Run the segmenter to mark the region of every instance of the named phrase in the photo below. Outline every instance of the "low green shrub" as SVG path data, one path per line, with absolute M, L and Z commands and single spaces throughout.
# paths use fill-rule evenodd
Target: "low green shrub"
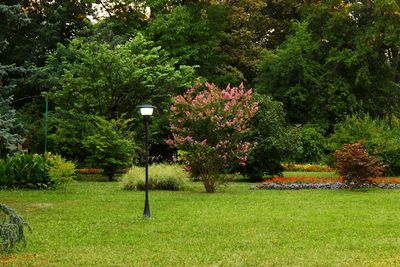
M 47 158 L 48 162 L 48 173 L 49 177 L 54 184 L 55 187 L 65 191 L 70 184 L 73 183 L 76 176 L 76 169 L 74 163 L 66 160 L 59 155 L 51 155 Z
M 22 243 L 25 247 L 26 243 L 26 239 L 24 234 L 25 226 L 31 232 L 31 227 L 25 222 L 23 218 L 19 215 L 12 209 L 5 205 L 0 203 L 0 232 L 1 244 L 0 251 L 5 251 L 13 249 L 18 243 Z
M 47 188 L 52 186 L 52 182 L 48 175 L 46 161 L 44 157 L 40 155 L 28 155 L 20 154 L 15 156 L 8 158 L 0 162 L 0 187 L 5 188 L 17 188 L 40 189 Z
M 183 190 L 186 182 L 188 179 L 188 175 L 181 165 L 159 164 L 149 165 L 149 190 L 170 190 L 174 191 Z M 145 190 L 145 168 L 135 166 L 130 169 L 122 178 L 122 188 L 126 190 Z
M 47 154 L 45 157 L 41 155 L 30 155 L 20 154 L 0 161 L 0 188 L 37 189 L 44 189 L 57 187 L 65 190 L 68 185 L 72 182 L 75 177 L 75 167 L 74 163 L 67 161 L 60 156 Z

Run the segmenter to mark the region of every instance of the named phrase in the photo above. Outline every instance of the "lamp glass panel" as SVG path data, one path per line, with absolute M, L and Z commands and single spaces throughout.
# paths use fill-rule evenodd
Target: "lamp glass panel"
M 140 108 L 141 115 L 146 116 L 151 116 L 153 113 L 153 108 L 151 107 L 144 107 Z

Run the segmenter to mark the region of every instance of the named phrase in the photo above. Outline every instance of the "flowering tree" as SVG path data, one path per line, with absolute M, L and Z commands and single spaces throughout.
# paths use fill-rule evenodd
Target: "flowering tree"
M 247 124 L 258 110 L 258 103 L 252 99 L 252 89 L 246 90 L 242 84 L 238 87 L 231 87 L 229 84 L 223 91 L 214 84 L 206 83 L 204 86 L 198 85 L 189 90 L 184 95 L 179 95 L 174 98 L 174 103 L 171 107 L 172 117 L 170 121 L 170 126 L 173 138 L 167 141 L 168 144 L 173 145 L 179 149 L 185 151 L 185 159 L 192 174 L 202 180 L 207 192 L 214 192 L 218 175 L 239 165 L 245 167 L 247 160 L 247 155 L 252 144 L 246 140 L 245 136 L 249 129 Z

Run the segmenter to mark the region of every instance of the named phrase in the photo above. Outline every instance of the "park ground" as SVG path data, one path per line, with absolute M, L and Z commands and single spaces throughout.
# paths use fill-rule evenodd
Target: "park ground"
M 243 182 L 231 183 L 214 194 L 207 194 L 200 183 L 192 181 L 186 190 L 181 192 L 161 191 L 150 191 L 151 219 L 143 219 L 144 192 L 122 190 L 119 182 L 81 181 L 72 185 L 65 194 L 59 191 L 0 191 L 0 201 L 12 207 L 31 225 L 33 232 L 27 233 L 28 243 L 26 248 L 21 248 L 16 252 L 0 255 L 0 265 L 5 266 L 396 266 L 400 265 L 400 191 L 379 189 L 357 190 L 302 190 L 292 191 L 254 190 L 250 189 L 254 184 Z

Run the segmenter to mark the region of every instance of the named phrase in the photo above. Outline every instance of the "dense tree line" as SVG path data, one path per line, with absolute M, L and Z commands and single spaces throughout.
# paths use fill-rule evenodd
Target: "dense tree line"
M 43 115 L 45 98 L 49 101 L 50 111 L 49 148 L 82 163 L 91 158 L 88 142 L 94 136 L 96 127 L 110 121 L 123 121 L 130 126 L 126 130 L 116 129 L 121 136 L 141 143 L 143 131 L 136 105 L 146 102 L 157 105 L 157 112 L 152 125 L 153 155 L 168 155 L 169 151 L 164 141 L 170 134 L 167 124 L 172 97 L 183 92 L 200 81 L 209 81 L 221 86 L 243 82 L 261 97 L 267 97 L 272 110 L 279 105 L 280 127 L 284 127 L 284 113 L 289 124 L 314 124 L 328 131 L 348 115 L 363 113 L 376 117 L 399 115 L 400 77 L 400 4 L 399 0 L 326 0 L 320 1 L 274 0 L 205 0 L 201 1 L 181 0 L 66 0 L 44 1 L 22 0 L 1 0 L 0 5 L 0 103 L 6 103 L 0 110 L 0 124 L 9 125 L 6 131 L 9 141 L 0 142 L 2 157 L 7 154 L 4 144 L 19 143 L 24 136 L 24 145 L 34 152 L 41 152 L 43 148 Z M 267 136 L 271 131 L 260 129 L 256 132 Z M 25 130 L 22 134 L 19 123 L 23 123 Z M 283 152 L 283 143 L 275 146 Z M 274 151 L 270 146 L 266 151 Z

